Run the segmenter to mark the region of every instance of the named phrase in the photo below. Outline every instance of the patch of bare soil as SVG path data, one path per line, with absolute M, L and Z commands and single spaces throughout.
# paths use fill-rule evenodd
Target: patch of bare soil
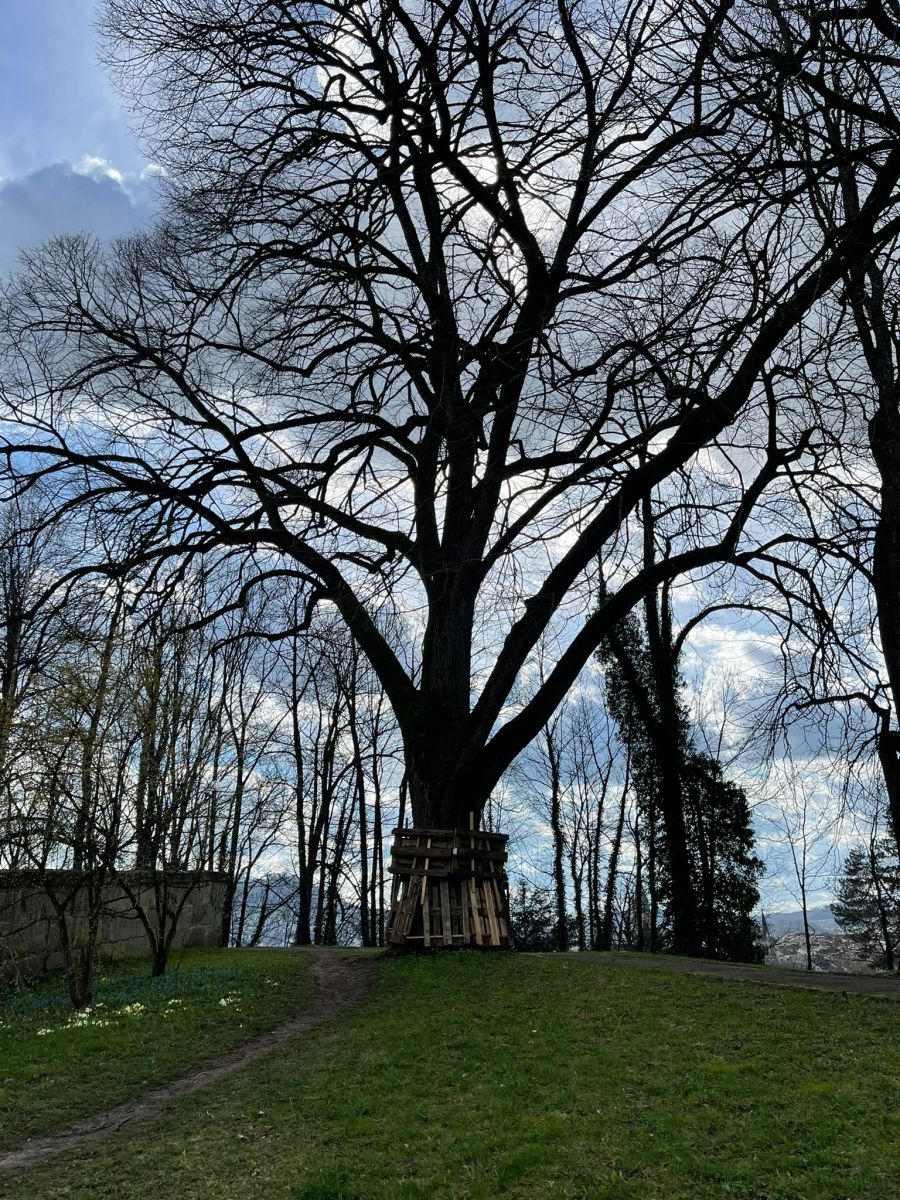
M 213 1085 L 264 1058 L 300 1034 L 322 1024 L 362 999 L 374 981 L 375 959 L 370 956 L 355 956 L 328 951 L 313 952 L 310 966 L 311 988 L 302 1010 L 278 1028 L 259 1035 L 210 1060 L 181 1078 L 159 1085 L 107 1111 L 75 1123 L 56 1133 L 32 1138 L 20 1148 L 0 1154 L 0 1174 L 24 1172 L 61 1154 L 78 1151 L 108 1139 L 140 1122 L 148 1121 L 170 1106 L 175 1100 Z

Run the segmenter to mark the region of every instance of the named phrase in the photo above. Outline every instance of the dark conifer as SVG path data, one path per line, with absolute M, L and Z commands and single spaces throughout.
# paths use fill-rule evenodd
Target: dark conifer
M 845 860 L 841 874 L 837 901 L 831 905 L 832 912 L 840 927 L 849 934 L 863 955 L 874 968 L 896 971 L 896 955 L 900 934 L 900 874 L 893 839 L 883 837 L 852 849 Z
M 691 950 L 706 957 L 744 961 L 760 960 L 759 930 L 751 914 L 759 902 L 758 882 L 764 868 L 754 851 L 754 838 L 746 792 L 726 778 L 717 760 L 694 745 L 690 718 L 682 698 L 683 681 L 672 658 L 661 667 L 653 662 L 652 650 L 637 617 L 630 615 L 600 647 L 599 656 L 605 668 L 607 703 L 630 752 L 640 815 L 648 831 L 648 881 L 664 917 L 657 937 L 664 948 L 683 950 L 672 938 L 674 879 L 679 872 L 691 894 L 690 907 L 695 924 Z M 673 855 L 672 826 L 683 831 L 683 848 Z M 671 633 L 667 619 L 662 625 L 666 643 L 671 650 Z

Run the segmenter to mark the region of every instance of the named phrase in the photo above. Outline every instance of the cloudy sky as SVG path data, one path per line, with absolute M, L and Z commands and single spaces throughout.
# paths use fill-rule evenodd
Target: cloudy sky
M 1 0 L 0 5 L 0 272 L 13 267 L 18 247 L 39 243 L 57 233 L 90 231 L 107 238 L 127 232 L 146 220 L 152 204 L 152 171 L 133 136 L 129 117 L 98 63 L 93 0 Z

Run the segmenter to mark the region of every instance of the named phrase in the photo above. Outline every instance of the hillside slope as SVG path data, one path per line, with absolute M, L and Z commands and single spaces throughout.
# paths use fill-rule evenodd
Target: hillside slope
M 900 1004 L 875 998 L 785 990 L 559 958 L 457 953 L 379 962 L 377 989 L 355 1011 L 293 1043 L 280 1055 L 214 1089 L 180 1102 L 162 1119 L 94 1152 L 4 1182 L 4 1198 L 113 1197 L 123 1200 L 176 1196 L 181 1200 L 351 1200 L 520 1198 L 682 1200 L 894 1200 L 900 1161 Z

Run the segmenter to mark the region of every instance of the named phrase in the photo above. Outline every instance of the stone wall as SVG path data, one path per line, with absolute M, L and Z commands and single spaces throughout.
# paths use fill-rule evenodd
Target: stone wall
M 70 936 L 77 940 L 85 926 L 87 902 L 85 893 L 74 888 L 77 878 L 72 872 L 0 871 L 0 979 L 32 976 L 63 967 L 64 962 L 54 899 L 66 905 Z M 226 887 L 224 874 L 184 872 L 166 876 L 170 908 L 176 911 L 186 893 L 172 948 L 215 947 L 221 945 L 221 916 Z M 149 956 L 146 932 L 127 893 L 116 883 L 104 888 L 99 942 L 101 960 Z M 150 876 L 130 873 L 126 880 L 147 914 L 155 912 L 153 884 Z

